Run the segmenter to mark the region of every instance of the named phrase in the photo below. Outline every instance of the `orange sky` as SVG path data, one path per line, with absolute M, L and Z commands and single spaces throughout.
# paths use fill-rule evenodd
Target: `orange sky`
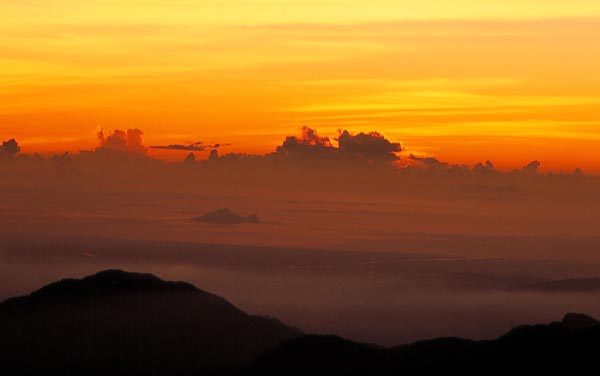
M 95 146 L 98 129 L 142 128 L 146 144 L 190 143 L 196 141 L 232 143 L 223 151 L 271 152 L 285 135 L 297 134 L 302 124 L 318 129 L 322 135 L 335 136 L 339 128 L 355 131 L 378 131 L 402 143 L 408 153 L 431 155 L 450 162 L 472 163 L 490 158 L 501 168 L 519 167 L 536 158 L 542 161 L 544 169 L 600 171 L 600 5 L 594 0 L 491 0 L 419 1 L 409 0 L 323 0 L 318 2 L 298 0 L 230 0 L 224 3 L 210 0 L 124 0 L 48 1 L 29 0 L 0 3 L 0 139 L 17 137 L 25 152 L 73 150 Z

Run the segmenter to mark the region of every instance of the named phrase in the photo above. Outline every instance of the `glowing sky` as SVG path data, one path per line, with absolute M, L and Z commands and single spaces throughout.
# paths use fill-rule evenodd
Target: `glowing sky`
M 228 150 L 258 153 L 272 151 L 285 135 L 296 134 L 302 125 L 309 125 L 325 136 L 335 136 L 339 127 L 353 131 L 380 131 L 391 139 L 401 141 L 409 153 L 435 156 L 446 161 L 470 163 L 489 158 L 503 168 L 517 167 L 539 158 L 546 169 L 570 169 L 579 167 L 600 173 L 600 6 L 596 0 L 456 0 L 452 1 L 358 0 L 239 0 L 217 1 L 147 0 L 22 0 L 0 1 L 0 140 L 16 136 L 25 152 L 73 150 L 95 146 L 98 129 L 142 128 L 146 144 L 184 143 L 199 141 L 232 143 Z

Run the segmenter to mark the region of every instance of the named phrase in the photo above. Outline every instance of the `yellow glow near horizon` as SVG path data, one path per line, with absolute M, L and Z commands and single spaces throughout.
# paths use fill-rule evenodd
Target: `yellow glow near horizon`
M 230 150 L 257 153 L 272 151 L 285 135 L 296 134 L 302 125 L 308 125 L 331 137 L 341 128 L 353 131 L 379 131 L 402 142 L 407 149 L 453 162 L 468 162 L 491 159 L 508 169 L 538 158 L 549 170 L 579 167 L 600 173 L 600 4 L 589 0 L 551 0 L 542 2 L 530 0 L 455 1 L 377 0 L 369 2 L 350 0 L 301 1 L 295 0 L 166 1 L 160 0 L 99 1 L 25 1 L 1 2 L 0 47 L 0 138 L 17 137 L 26 152 L 72 150 L 93 147 L 98 127 L 109 129 L 136 127 L 145 130 L 145 143 L 232 142 Z

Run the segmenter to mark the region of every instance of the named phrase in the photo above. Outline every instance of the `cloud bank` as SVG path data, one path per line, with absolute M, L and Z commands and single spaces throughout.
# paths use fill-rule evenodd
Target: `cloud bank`
M 306 184 L 310 179 L 300 178 L 307 173 L 324 175 L 320 179 L 329 179 L 339 175 L 351 176 L 358 181 L 364 179 L 362 184 L 390 178 L 408 179 L 412 176 L 443 177 L 446 181 L 439 184 L 453 184 L 472 191 L 490 190 L 508 192 L 515 190 L 515 179 L 530 179 L 542 176 L 553 176 L 581 180 L 588 178 L 582 170 L 576 169 L 570 174 L 541 174 L 539 170 L 541 163 L 536 160 L 529 163 L 522 168 L 506 172 L 498 171 L 490 160 L 470 166 L 448 163 L 435 157 L 411 155 L 407 157 L 402 155 L 403 148 L 400 142 L 389 139 L 382 134 L 374 131 L 353 133 L 347 130 L 340 130 L 335 138 L 321 136 L 316 129 L 304 126 L 298 135 L 287 136 L 273 152 L 260 155 L 237 153 L 220 154 L 216 149 L 227 144 L 221 143 L 206 144 L 201 141 L 193 143 L 159 144 L 146 147 L 143 142 L 144 131 L 134 128 L 125 130 L 119 129 L 109 132 L 102 130 L 98 132 L 99 145 L 95 149 L 73 154 L 66 153 L 47 158 L 22 154 L 14 158 L 21 150 L 15 139 L 2 142 L 0 154 L 3 158 L 20 164 L 19 168 L 26 170 L 28 166 L 38 171 L 53 170 L 63 175 L 68 174 L 84 175 L 100 171 L 119 171 L 128 176 L 149 172 L 153 169 L 159 169 L 163 172 L 174 173 L 177 165 L 183 165 L 187 174 L 195 173 L 199 175 L 220 173 L 228 179 L 256 179 L 258 175 L 268 179 L 297 179 L 299 184 Z M 147 153 L 149 149 L 156 149 L 187 152 L 178 163 L 156 159 Z M 202 159 L 196 152 L 209 151 L 209 155 Z M 471 181 L 452 180 L 472 176 Z M 487 178 L 487 183 L 478 179 Z M 214 175 L 207 180 L 215 180 Z

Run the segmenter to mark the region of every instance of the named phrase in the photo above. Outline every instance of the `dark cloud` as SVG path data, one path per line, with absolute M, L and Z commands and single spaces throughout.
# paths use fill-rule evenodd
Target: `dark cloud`
M 304 126 L 302 129 L 302 134 L 300 137 L 292 136 L 287 136 L 281 146 L 278 146 L 275 153 L 276 156 L 289 160 L 294 160 L 298 162 L 307 162 L 311 164 L 317 161 L 322 160 L 329 159 L 336 153 L 337 149 L 333 147 L 329 138 L 325 137 L 320 137 L 314 129 Z
M 539 161 L 536 160 L 531 162 L 530 163 L 523 167 L 523 171 L 527 173 L 531 173 L 534 174 L 538 172 L 538 169 L 541 164 Z
M 576 169 L 572 172 L 572 176 L 575 178 L 582 178 L 586 175 L 585 174 L 583 170 L 579 168 L 574 168 Z
M 440 160 L 434 157 L 419 157 L 410 154 L 409 159 L 425 167 L 428 172 L 445 173 L 453 175 L 461 175 L 459 176 L 467 175 L 472 173 L 478 175 L 492 175 L 498 173 L 492 162 L 488 160 L 484 163 L 479 162 L 471 168 L 464 164 L 451 164 Z
M 129 129 L 125 131 L 118 129 L 108 134 L 103 130 L 97 133 L 101 144 L 96 150 L 98 152 L 105 152 L 107 151 L 112 152 L 129 153 L 142 155 L 146 155 L 147 151 L 142 142 L 143 131 L 139 129 Z
M 199 143 L 193 143 L 195 144 L 185 145 L 180 144 L 162 145 L 155 145 L 149 147 L 152 149 L 177 150 L 188 151 L 204 151 L 206 148 Z
M 329 149 L 333 150 L 330 139 L 326 137 L 320 137 L 315 129 L 310 128 L 306 126 L 302 126 L 302 134 L 300 137 L 292 136 L 287 136 L 281 146 L 277 147 L 276 153 L 287 154 L 301 152 L 318 152 Z
M 214 143 L 206 146 L 211 149 L 216 149 L 227 146 L 228 146 L 232 145 L 228 143 Z
M 185 158 L 183 162 L 185 163 L 183 164 L 189 165 L 193 164 L 197 161 L 196 160 L 195 156 L 191 151 Z
M 365 161 L 374 162 L 391 162 L 399 159 L 395 153 L 402 151 L 400 143 L 395 142 L 391 142 L 382 135 L 376 132 L 352 134 L 345 130 L 340 132 L 338 139 L 340 153 L 345 157 L 357 158 Z
M 176 151 L 203 151 L 209 149 L 218 149 L 225 146 L 230 146 L 230 143 L 219 143 L 205 144 L 201 141 L 200 141 L 189 144 L 180 144 L 158 145 L 154 145 L 149 147 L 152 149 L 173 150 Z
M 12 157 L 19 153 L 22 150 L 15 139 L 10 139 L 10 140 L 2 142 L 2 144 L 0 147 L 0 156 L 5 156 Z
M 352 134 L 346 130 L 340 131 L 339 136 L 336 140 L 338 141 L 338 147 L 334 146 L 329 138 L 320 136 L 315 129 L 304 126 L 300 137 L 292 136 L 287 136 L 282 145 L 277 148 L 275 155 L 279 156 L 296 158 L 298 160 L 313 161 L 328 161 L 349 162 L 387 163 L 395 161 L 399 159 L 395 153 L 401 151 L 401 147 L 399 143 L 392 142 L 388 140 L 380 134 L 376 132 Z
M 445 170 L 449 167 L 448 163 L 444 162 L 441 161 L 436 158 L 432 157 L 418 157 L 411 154 L 408 159 L 418 162 L 422 164 L 426 167 L 430 169 L 437 170 Z
M 481 162 L 476 164 L 473 168 L 474 173 L 475 172 L 484 173 L 490 173 L 497 172 L 494 167 L 493 163 L 489 160 L 484 163 L 486 164 L 481 163 Z
M 307 145 L 311 145 L 327 147 L 332 147 L 329 137 L 320 137 L 315 129 L 310 128 L 306 126 L 302 126 L 302 136 L 300 139 L 300 143 Z

